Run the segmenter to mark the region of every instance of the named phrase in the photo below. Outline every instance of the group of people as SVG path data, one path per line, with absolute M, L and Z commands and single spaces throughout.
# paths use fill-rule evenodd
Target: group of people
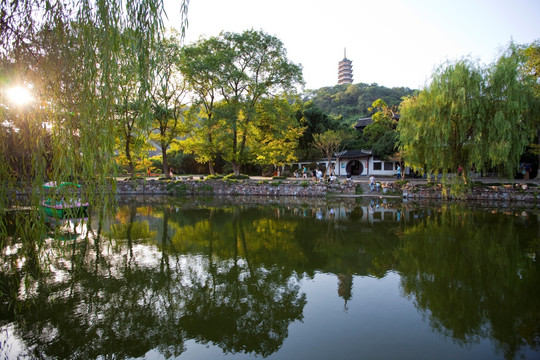
M 321 170 L 317 168 L 312 170 L 311 171 L 312 180 L 320 182 L 323 181 L 323 174 Z M 308 177 L 308 169 L 305 167 L 303 167 L 302 172 L 302 178 L 307 179 Z M 333 171 L 330 176 L 327 179 L 328 182 L 334 182 L 337 178 Z M 295 170 L 294 173 L 295 178 L 299 178 L 299 174 L 297 170 Z
M 305 167 L 303 167 L 302 172 L 302 178 L 308 179 L 307 178 L 307 168 Z M 299 178 L 299 175 L 298 170 L 295 170 L 294 172 L 294 176 L 295 178 Z
M 379 183 L 375 181 L 375 178 L 372 174 L 369 179 L 369 182 L 370 188 L 372 192 L 376 190 L 378 193 L 380 190 L 380 183 Z

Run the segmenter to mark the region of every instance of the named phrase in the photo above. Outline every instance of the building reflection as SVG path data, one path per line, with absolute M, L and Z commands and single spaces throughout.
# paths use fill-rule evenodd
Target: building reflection
M 537 261 L 540 248 L 538 216 L 526 211 L 478 212 L 456 204 L 448 204 L 430 207 L 378 199 L 322 199 L 307 201 L 300 199 L 237 199 L 150 202 L 122 202 L 114 215 L 104 220 L 102 237 L 97 230 L 68 223 L 64 229 L 80 236 L 67 242 L 49 241 L 44 249 L 50 261 L 34 272 L 35 278 L 27 277 L 28 268 L 18 268 L 22 254 L 14 244 L 5 247 L 0 261 L 2 280 L 14 298 L 7 298 L 20 313 L 11 312 L 4 305 L 3 320 L 16 325 L 5 328 L 18 330 L 15 335 L 40 358 L 126 358 L 141 357 L 156 348 L 166 357 L 182 355 L 188 340 L 219 347 L 225 352 L 239 352 L 265 357 L 279 350 L 287 337 L 290 324 L 302 321 L 307 298 L 301 287 L 302 279 L 313 279 L 317 273 L 331 274 L 337 286 L 337 292 L 346 313 L 354 300 L 353 286 L 359 277 L 384 278 L 390 272 L 399 273 L 402 293 L 428 321 L 433 330 L 466 346 L 481 337 L 490 338 L 509 359 L 523 347 L 540 346 L 537 327 L 539 270 Z M 78 349 L 76 355 L 64 349 Z

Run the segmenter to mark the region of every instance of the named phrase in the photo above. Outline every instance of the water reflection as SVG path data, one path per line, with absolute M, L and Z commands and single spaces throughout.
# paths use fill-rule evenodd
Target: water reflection
M 491 338 L 496 356 L 509 359 L 528 351 L 538 354 L 540 342 L 540 275 L 537 257 L 540 248 L 538 214 L 532 210 L 498 211 L 476 210 L 457 205 L 419 206 L 375 199 L 364 203 L 353 199 L 312 201 L 293 199 L 283 199 L 259 202 L 255 199 L 158 199 L 138 199 L 120 204 L 111 217 L 105 217 L 98 230 L 87 222 L 62 224 L 63 229 L 45 243 L 37 260 L 38 273 L 26 264 L 21 244 L 14 240 L 5 242 L 1 262 L 2 329 L 0 333 L 1 357 L 21 355 L 31 358 L 122 358 L 143 357 L 152 350 L 166 358 L 182 356 L 189 341 L 216 346 L 231 354 L 249 354 L 267 357 L 278 354 L 288 336 L 291 324 L 304 320 L 307 298 L 302 286 L 302 279 L 314 279 L 318 273 L 336 274 L 336 296 L 341 297 L 345 313 L 355 298 L 354 284 L 364 276 L 382 280 L 389 273 L 400 274 L 402 294 L 412 302 L 434 332 L 452 340 L 460 349 Z M 77 236 L 75 240 L 60 241 L 63 233 Z
M 513 358 L 522 346 L 538 348 L 540 342 L 540 303 L 538 299 L 539 270 L 538 263 L 530 259 L 523 250 L 528 248 L 537 253 L 538 249 L 538 228 L 536 223 L 532 229 L 527 215 L 525 228 L 523 217 L 516 212 L 514 216 L 495 216 L 487 212 L 479 213 L 453 205 L 439 210 L 436 216 L 422 212 L 423 221 L 406 228 L 402 237 L 402 244 L 398 249 L 403 292 L 412 299 L 419 310 L 429 317 L 432 328 L 462 345 L 478 342 L 480 338 L 492 338 L 505 358 Z

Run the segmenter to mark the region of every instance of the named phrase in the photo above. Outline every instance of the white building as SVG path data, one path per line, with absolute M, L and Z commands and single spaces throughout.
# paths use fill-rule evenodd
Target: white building
M 334 170 L 335 175 L 340 176 L 345 176 L 349 175 L 354 176 L 368 176 L 372 175 L 377 176 L 394 176 L 397 172 L 397 168 L 400 162 L 392 161 L 383 161 L 373 157 L 371 150 L 348 150 L 337 154 L 330 161 Z M 320 160 L 315 163 L 329 170 L 329 164 L 327 160 Z M 308 167 L 309 172 L 309 167 L 312 162 L 298 162 L 297 164 L 299 168 Z

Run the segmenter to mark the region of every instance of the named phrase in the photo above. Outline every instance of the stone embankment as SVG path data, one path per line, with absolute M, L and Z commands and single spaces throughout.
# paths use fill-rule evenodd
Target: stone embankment
M 320 197 L 329 194 L 340 194 L 351 195 L 355 194 L 357 185 L 353 182 L 327 183 L 318 183 L 311 181 L 266 180 L 262 181 L 244 180 L 222 181 L 224 180 L 208 180 L 204 181 L 194 180 L 175 180 L 137 179 L 135 180 L 129 179 L 117 181 L 117 194 L 122 195 L 157 195 L 161 194 L 178 195 L 233 195 L 278 196 Z
M 394 189 L 402 192 L 403 197 L 409 199 L 455 199 L 471 201 L 473 200 L 490 201 L 517 202 L 538 202 L 539 198 L 539 188 L 535 185 L 523 184 L 519 183 L 513 184 L 498 184 L 494 185 L 490 184 L 475 184 L 471 190 L 466 192 L 461 195 L 453 195 L 450 189 L 445 190 L 441 184 L 420 184 L 408 183 L 402 186 L 390 185 Z
M 461 195 L 453 195 L 450 189 L 444 189 L 440 183 L 390 182 L 381 182 L 380 192 L 371 192 L 367 182 L 351 182 L 343 181 L 336 183 L 318 183 L 311 181 L 273 180 L 234 180 L 230 181 L 218 180 L 190 180 L 126 179 L 117 181 L 117 195 L 162 195 L 166 194 L 179 196 L 186 195 L 211 195 L 228 196 L 232 195 L 267 196 L 323 197 L 327 195 L 339 195 L 354 196 L 359 192 L 363 194 L 358 196 L 399 196 L 408 199 L 448 199 L 513 202 L 530 202 L 537 203 L 540 199 L 540 188 L 534 184 L 476 184 L 473 189 Z

